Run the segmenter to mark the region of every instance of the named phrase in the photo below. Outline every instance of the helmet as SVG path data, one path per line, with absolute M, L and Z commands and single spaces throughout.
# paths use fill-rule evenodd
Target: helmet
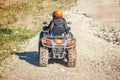
M 63 13 L 62 10 L 56 10 L 55 13 L 55 17 L 63 17 Z

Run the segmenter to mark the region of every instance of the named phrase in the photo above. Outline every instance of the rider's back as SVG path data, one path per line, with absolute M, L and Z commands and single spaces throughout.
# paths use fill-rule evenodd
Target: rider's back
M 63 18 L 55 18 L 53 21 L 55 26 L 62 25 L 60 26 L 65 26 L 66 22 L 67 21 Z
M 62 34 L 62 33 L 66 32 L 66 27 L 65 29 L 66 21 L 64 18 L 55 18 L 53 21 L 54 27 L 53 25 L 52 32 L 53 32 L 57 34 Z

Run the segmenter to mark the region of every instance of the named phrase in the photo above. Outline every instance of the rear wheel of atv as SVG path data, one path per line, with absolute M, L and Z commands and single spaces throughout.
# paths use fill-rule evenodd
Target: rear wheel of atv
M 39 54 L 39 66 L 42 67 L 46 67 L 48 64 L 48 50 L 47 50 L 44 48 L 40 47 Z
M 77 56 L 76 47 L 72 47 L 72 48 L 68 50 L 68 54 L 67 61 L 68 67 L 75 67 L 76 66 Z

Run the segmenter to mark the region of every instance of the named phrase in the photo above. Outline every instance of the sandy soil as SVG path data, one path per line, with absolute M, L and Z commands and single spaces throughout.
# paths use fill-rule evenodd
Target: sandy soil
M 79 6 L 77 11 L 76 12 L 87 14 L 88 16 L 93 18 L 98 21 L 99 21 L 99 23 L 103 24 L 114 25 L 111 27 L 115 28 L 120 29 L 120 0 L 79 0 L 78 3 Z

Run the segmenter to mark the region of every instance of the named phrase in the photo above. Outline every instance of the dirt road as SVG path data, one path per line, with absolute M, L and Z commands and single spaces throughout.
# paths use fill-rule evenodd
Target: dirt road
M 73 68 L 68 68 L 64 62 L 61 62 L 59 61 L 53 64 L 50 64 L 46 67 L 39 67 L 38 64 L 38 41 L 39 37 L 38 34 L 35 38 L 31 39 L 30 43 L 27 46 L 27 48 L 25 48 L 23 53 L 19 53 L 16 57 L 15 55 L 13 59 L 14 60 L 9 67 L 11 69 L 6 69 L 6 71 L 4 71 L 4 74 L 2 80 L 120 80 L 120 70 L 119 61 L 116 60 L 120 58 L 120 47 L 107 42 L 101 39 L 97 38 L 90 34 L 89 33 L 89 26 L 90 26 L 89 22 L 93 22 L 95 21 L 91 18 L 86 17 L 84 14 L 79 11 L 79 5 L 74 7 L 70 10 L 65 12 L 65 13 L 68 18 L 68 20 L 71 20 L 73 24 L 72 24 L 71 28 L 73 28 L 71 30 L 75 37 L 77 41 L 77 62 L 77 66 Z

